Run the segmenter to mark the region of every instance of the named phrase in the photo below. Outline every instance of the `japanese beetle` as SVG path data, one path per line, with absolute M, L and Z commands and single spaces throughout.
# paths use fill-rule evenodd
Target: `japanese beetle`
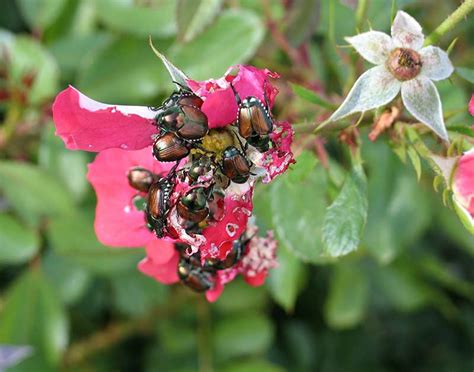
M 163 162 L 179 161 L 189 155 L 191 145 L 171 132 L 167 132 L 156 139 L 153 145 L 153 155 L 156 160 Z
M 205 268 L 212 268 L 218 270 L 224 270 L 232 267 L 239 262 L 243 255 L 247 246 L 251 239 L 252 238 L 245 238 L 245 233 L 238 239 L 233 241 L 233 245 L 231 249 L 224 260 L 214 259 L 207 259 L 204 265 Z
M 228 146 L 223 152 L 222 156 L 221 167 L 222 173 L 226 176 L 232 181 L 239 184 L 244 183 L 248 180 L 250 173 L 251 164 L 250 163 L 243 153 L 234 146 Z
M 144 168 L 138 167 L 134 167 L 128 170 L 128 181 L 130 186 L 139 191 L 144 192 L 148 192 L 150 187 L 153 182 L 157 181 L 157 176 L 148 170 Z
M 199 257 L 194 258 L 193 256 L 187 257 L 181 257 L 181 258 L 178 264 L 178 275 L 182 283 L 197 292 L 203 292 L 213 288 L 215 281 L 215 272 L 212 270 L 207 270 L 202 267 L 199 261 Z
M 255 148 L 260 152 L 265 152 L 269 150 L 271 141 L 268 135 L 254 135 L 256 136 L 252 136 L 247 139 L 247 143 L 254 147 Z
M 256 136 L 265 136 L 272 132 L 273 128 L 273 121 L 268 110 L 269 104 L 265 92 L 266 85 L 264 85 L 265 104 L 255 97 L 249 96 L 242 101 L 231 82 L 231 87 L 234 93 L 238 105 L 237 124 L 240 135 L 246 139 Z
M 198 187 L 190 190 L 183 196 L 181 198 L 177 204 L 177 211 L 180 216 L 186 220 L 194 223 L 198 223 L 205 219 L 209 215 L 209 210 L 207 206 L 208 191 L 203 187 Z
M 162 238 L 165 234 L 167 225 L 167 217 L 170 205 L 170 198 L 173 188 L 173 182 L 167 177 L 161 179 L 150 186 L 148 193 L 148 197 L 146 213 L 146 219 L 151 230 L 153 230 L 158 238 Z
M 194 182 L 198 180 L 199 177 L 204 175 L 211 171 L 212 169 L 212 162 L 211 158 L 205 155 L 203 155 L 197 159 L 192 162 L 191 166 L 188 171 L 188 175 Z
M 187 140 L 198 140 L 205 136 L 209 130 L 207 117 L 200 109 L 203 102 L 201 98 L 189 91 L 182 90 L 172 94 L 157 110 L 157 114 L 155 120 L 157 126 L 166 132 L 173 132 L 180 137 Z

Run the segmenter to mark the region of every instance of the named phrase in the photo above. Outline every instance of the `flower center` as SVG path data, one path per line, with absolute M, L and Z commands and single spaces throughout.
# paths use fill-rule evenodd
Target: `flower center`
M 207 150 L 211 152 L 216 152 L 214 153 L 220 154 L 229 146 L 234 145 L 234 137 L 230 131 L 226 129 L 222 128 L 223 129 L 214 129 L 210 130 L 208 134 L 202 139 L 202 147 Z
M 411 49 L 405 48 L 396 48 L 391 52 L 389 57 L 387 61 L 387 67 L 398 80 L 403 81 L 410 80 L 416 77 L 420 72 L 422 65 L 421 58 L 419 54 L 415 51 Z

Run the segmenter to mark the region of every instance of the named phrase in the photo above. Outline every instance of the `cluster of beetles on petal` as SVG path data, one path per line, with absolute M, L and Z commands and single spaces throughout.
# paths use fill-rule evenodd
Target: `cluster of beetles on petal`
M 271 231 L 260 237 L 252 213 L 253 207 L 252 200 L 256 179 L 266 184 L 287 170 L 294 160 L 291 150 L 293 131 L 289 123 L 275 120 L 271 109 L 278 91 L 268 79 L 280 77 L 271 71 L 250 66 L 238 65 L 230 68 L 222 78 L 197 81 L 186 78 L 176 83 L 177 89 L 159 107 L 115 106 L 99 103 L 70 87 L 58 95 L 52 110 L 57 132 L 68 148 L 101 152 L 89 167 L 88 178 L 97 193 L 98 200 L 95 225 L 97 236 L 104 244 L 114 246 L 138 246 L 145 243 L 147 255 L 138 265 L 139 270 L 161 282 L 169 284 L 180 281 L 195 291 L 205 292 L 209 301 L 217 300 L 225 285 L 240 274 L 251 285 L 263 285 L 269 269 L 276 267 L 276 242 Z M 117 132 L 117 122 L 124 132 Z M 100 128 L 102 136 L 95 135 Z
M 129 184 L 138 191 L 147 193 L 145 215 L 148 228 L 154 232 L 159 239 L 167 236 L 175 239 L 180 236 L 168 225 L 168 214 L 172 206 L 171 198 L 177 180 L 187 183 L 190 187 L 175 203 L 180 225 L 189 233 L 199 233 L 209 220 L 218 222 L 223 214 L 223 200 L 225 196 L 225 189 L 232 183 L 241 184 L 247 182 L 251 174 L 252 163 L 245 154 L 250 145 L 258 151 L 265 152 L 272 146 L 269 135 L 273 130 L 273 122 L 266 95 L 264 103 L 256 97 L 250 96 L 242 100 L 231 83 L 238 107 L 234 128 L 220 135 L 234 137 L 232 142 L 220 152 L 210 151 L 203 143 L 203 139 L 209 132 L 207 115 L 201 110 L 203 100 L 186 87 L 182 86 L 180 90 L 172 94 L 156 111 L 155 123 L 160 133 L 153 143 L 153 155 L 156 161 L 176 163 L 166 175 L 158 175 L 140 167 L 131 168 L 128 173 Z M 216 271 L 228 269 L 237 264 L 243 255 L 252 237 L 244 232 L 239 238 L 233 241 L 232 247 L 224 259 L 212 258 L 201 260 L 200 251 L 193 253 L 188 244 L 176 243 L 175 247 L 181 255 L 178 266 L 178 274 L 182 282 L 194 290 L 201 292 L 213 288 Z M 179 168 L 180 161 L 188 156 L 192 157 L 188 166 Z

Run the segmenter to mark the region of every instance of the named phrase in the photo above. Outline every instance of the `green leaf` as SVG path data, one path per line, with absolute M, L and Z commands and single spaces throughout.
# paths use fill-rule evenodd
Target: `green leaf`
M 273 224 L 279 239 L 291 253 L 305 262 L 320 263 L 328 261 L 323 254 L 322 229 L 326 207 L 326 199 L 327 177 L 322 167 L 316 167 L 302 183 L 294 184 L 288 182 L 287 175 L 280 177 L 271 187 L 271 211 L 273 214 Z M 295 168 L 299 167 L 297 162 Z
M 273 337 L 273 333 L 272 323 L 263 315 L 252 313 L 240 313 L 238 317 L 234 316 L 230 316 L 220 319 L 216 324 L 214 338 L 214 347 L 216 358 L 224 360 L 234 357 L 240 357 L 246 355 L 253 355 L 263 353 L 270 347 Z
M 13 209 L 26 221 L 32 224 L 36 224 L 41 216 L 50 216 L 66 214 L 72 210 L 72 204 L 70 194 L 46 172 L 31 164 L 9 161 L 0 161 L 0 189 L 4 194 Z
M 92 281 L 92 277 L 89 272 L 79 265 L 75 263 L 71 259 L 60 256 L 49 250 L 45 255 L 41 256 L 44 274 L 48 278 L 62 302 L 67 305 L 76 303 L 85 293 Z
M 92 32 L 94 33 L 80 34 L 64 35 L 55 42 L 50 45 L 49 49 L 51 53 L 55 58 L 61 70 L 61 76 L 63 80 L 75 81 L 75 75 L 78 69 L 85 63 L 87 64 L 87 60 L 92 55 L 102 48 L 106 47 L 106 45 L 112 42 L 113 37 L 111 34 L 104 32 Z
M 315 33 L 319 21 L 320 13 L 320 0 L 297 0 L 291 3 L 291 7 L 288 16 L 288 21 L 285 33 L 288 39 L 293 46 L 297 47 L 308 41 L 311 36 Z
M 291 312 L 294 308 L 297 297 L 300 291 L 303 287 L 303 283 L 306 276 L 306 268 L 300 260 L 293 255 L 280 243 L 278 249 L 278 267 L 274 269 L 270 270 L 268 281 L 271 295 L 276 302 L 284 308 L 287 312 Z
M 463 67 L 457 67 L 456 70 L 457 74 L 464 79 L 469 82 L 474 84 L 474 69 L 467 68 Z
M 421 177 L 422 170 L 420 157 L 417 152 L 413 147 L 408 147 L 407 152 L 411 162 L 415 170 L 417 176 L 417 180 L 419 181 Z
M 132 316 L 137 316 L 144 315 L 154 307 L 167 301 L 168 286 L 162 284 L 151 278 L 144 275 L 134 268 L 134 270 L 111 278 L 110 280 L 114 294 L 114 298 L 116 306 L 122 313 Z
M 206 26 L 212 22 L 214 18 L 218 13 L 224 0 L 178 0 L 177 5 L 177 17 L 178 39 L 185 42 L 188 42 L 195 38 Z
M 245 62 L 252 57 L 263 40 L 265 29 L 260 19 L 251 11 L 240 9 L 223 11 L 216 21 L 190 43 L 186 44 L 176 44 L 170 51 L 169 55 L 174 62 L 193 79 L 208 79 L 213 76 L 219 76 L 232 65 Z
M 67 320 L 63 309 L 60 304 L 52 287 L 39 270 L 32 270 L 22 275 L 14 285 L 8 290 L 0 320 L 0 343 L 32 345 L 35 349 L 35 353 L 41 354 L 50 364 L 57 364 L 67 344 L 68 334 Z
M 145 101 L 154 97 L 160 92 L 169 90 L 172 86 L 165 69 L 156 59 L 147 42 L 141 39 L 123 36 L 113 40 L 101 49 L 96 50 L 81 67 L 78 73 L 78 88 L 94 99 L 105 102 L 125 104 L 136 104 L 143 105 Z M 159 47 L 168 47 L 168 42 L 162 42 Z
M 227 314 L 233 313 L 238 314 L 247 311 L 255 311 L 263 308 L 268 301 L 268 296 L 264 287 L 251 287 L 240 278 L 237 278 L 230 284 L 225 287 L 225 290 L 219 299 L 214 305 L 219 312 Z
M 318 163 L 318 160 L 315 155 L 311 152 L 307 150 L 304 150 L 297 156 L 296 160 L 297 166 L 292 166 L 291 170 L 288 174 L 288 181 L 295 184 L 303 181 L 311 174 Z
M 50 123 L 43 130 L 39 152 L 39 165 L 48 172 L 52 177 L 57 179 L 70 191 L 76 202 L 82 201 L 89 190 L 89 185 L 86 177 L 87 171 L 87 166 L 89 159 L 86 153 L 81 151 L 71 151 L 66 149 L 61 139 L 54 134 L 54 125 Z
M 367 197 L 367 181 L 363 170 L 360 165 L 356 165 L 348 176 L 339 194 L 327 211 L 324 221 L 323 234 L 323 240 L 325 244 L 325 251 L 329 256 L 336 257 L 342 256 L 356 250 L 358 247 L 363 233 L 367 218 L 367 210 L 368 206 Z
M 0 263 L 7 264 L 16 264 L 25 262 L 32 258 L 38 251 L 40 242 L 37 233 L 34 231 L 25 227 L 12 217 L 5 214 L 0 214 Z
M 33 30 L 42 30 L 52 24 L 60 14 L 67 0 L 16 0 L 22 14 L 26 21 Z
M 33 38 L 26 36 L 19 36 L 14 39 L 9 52 L 9 78 L 12 84 L 21 90 L 25 90 L 24 83 L 25 76 L 33 78 L 31 87 L 28 90 L 28 96 L 29 103 L 35 105 L 43 103 L 53 97 L 58 92 L 59 71 L 56 62 L 49 52 L 45 50 L 41 44 Z
M 331 284 L 328 298 L 327 298 L 324 310 L 325 318 L 329 325 L 334 328 L 341 329 L 345 329 L 354 327 L 363 319 L 368 305 L 369 291 L 369 284 L 367 276 L 364 270 L 358 265 L 354 263 L 340 263 L 335 267 L 335 271 L 331 280 Z
M 95 3 L 97 7 L 97 14 L 100 20 L 113 29 L 140 36 L 147 36 L 168 37 L 176 34 L 176 20 L 175 16 L 176 0 L 153 0 L 142 2 L 146 5 L 136 5 L 137 2 L 132 0 L 100 0 Z
M 390 303 L 396 308 L 402 311 L 412 311 L 417 309 L 426 304 L 429 298 L 430 292 L 429 288 L 412 273 L 403 266 L 388 266 L 380 267 L 374 272 L 375 276 L 374 284 L 381 289 L 382 295 L 387 298 Z
M 370 175 L 368 182 L 369 209 L 363 244 L 371 254 L 375 256 L 379 261 L 386 263 L 392 260 L 407 247 L 413 245 L 430 224 L 431 216 L 429 193 L 423 189 L 424 185 L 417 183 L 412 173 L 405 167 L 385 144 L 377 142 L 363 147 L 363 157 L 366 161 L 367 170 Z
M 47 234 L 55 253 L 72 261 L 95 273 L 103 275 L 110 275 L 119 272 L 129 271 L 135 269 L 137 262 L 144 256 L 143 249 L 117 248 L 110 248 L 103 245 L 98 242 L 93 229 L 94 222 L 92 213 L 78 213 L 73 215 L 57 219 L 53 219 L 48 226 Z
M 452 125 L 447 128 L 448 131 L 457 133 L 468 136 L 472 138 L 474 138 L 474 131 L 472 128 L 472 127 L 465 125 Z
M 243 371 L 248 372 L 282 372 L 287 370 L 283 367 L 266 360 L 262 359 L 251 359 L 247 360 L 239 360 L 239 361 L 226 364 L 222 368 L 222 372 L 239 372 Z
M 331 110 L 335 108 L 337 106 L 329 102 L 323 98 L 315 92 L 297 84 L 292 83 L 290 84 L 295 94 L 306 101 Z

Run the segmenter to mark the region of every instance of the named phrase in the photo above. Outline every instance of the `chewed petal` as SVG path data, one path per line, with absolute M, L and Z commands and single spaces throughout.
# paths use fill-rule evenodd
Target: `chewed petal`
M 278 244 L 274 237 L 273 231 L 268 231 L 265 237 L 256 236 L 251 239 L 245 255 L 242 259 L 238 266 L 238 271 L 242 274 L 249 285 L 258 286 L 263 284 L 269 270 L 278 266 L 276 259 L 276 252 Z
M 428 46 L 421 49 L 419 53 L 420 53 L 422 64 L 421 74 L 427 77 L 432 80 L 439 81 L 447 78 L 453 73 L 454 69 L 450 60 L 446 52 L 437 47 L 432 46 Z
M 401 91 L 403 102 L 407 110 L 417 119 L 435 132 L 439 137 L 448 142 L 449 140 L 443 117 L 441 101 L 435 85 L 431 80 L 423 76 L 402 83 Z
M 93 100 L 83 94 L 73 87 L 69 87 L 58 94 L 52 107 L 54 121 L 56 125 L 56 135 L 60 136 L 68 149 L 90 151 L 96 152 L 111 148 L 119 148 L 131 150 L 139 150 L 152 144 L 152 137 L 157 131 L 153 124 L 154 112 L 147 107 L 133 106 L 108 105 Z
M 238 107 L 236 98 L 231 88 L 230 83 L 231 82 L 242 100 L 249 96 L 255 96 L 263 102 L 265 100 L 264 87 L 266 87 L 266 95 L 269 101 L 270 108 L 273 105 L 274 99 L 278 91 L 271 84 L 268 79 L 270 78 L 278 78 L 278 75 L 266 69 L 259 69 L 252 66 L 237 65 L 230 68 L 221 79 L 212 79 L 200 82 L 198 81 L 188 80 L 188 84 L 193 91 L 204 100 L 201 110 L 207 115 L 208 119 L 209 128 L 217 128 L 226 126 L 236 121 Z M 237 76 L 234 72 L 238 69 Z
M 403 11 L 398 11 L 392 25 L 391 29 L 391 33 L 393 41 L 396 46 L 418 50 L 423 46 L 424 40 L 424 36 L 422 32 L 422 28 L 418 22 L 411 16 Z
M 109 149 L 98 154 L 96 158 L 89 166 L 87 178 L 95 190 L 97 197 L 97 202 L 95 222 L 95 231 L 100 242 L 106 245 L 123 247 L 127 246 L 132 247 L 145 245 L 156 238 L 146 227 L 144 213 L 136 209 L 132 201 L 137 191 L 128 185 L 127 172 L 131 167 L 140 166 L 159 174 L 167 171 L 173 165 L 160 163 L 154 160 L 151 154 L 151 148 L 146 148 L 138 151 L 126 151 L 118 149 Z
M 351 37 L 347 37 L 345 38 L 356 50 L 360 55 L 368 61 L 374 64 L 381 64 L 385 63 L 391 51 L 394 47 L 392 40 L 387 34 L 377 31 L 370 31 Z
M 335 121 L 357 112 L 361 112 L 373 109 L 385 105 L 395 98 L 400 89 L 400 82 L 383 66 L 376 66 L 362 74 L 355 83 L 345 100 L 326 122 Z
M 144 274 L 151 277 L 160 282 L 166 284 L 171 284 L 175 283 L 179 281 L 177 270 L 179 259 L 179 255 L 176 250 L 174 254 L 167 262 L 161 264 L 157 264 L 151 259 L 148 256 L 138 263 L 138 269 Z
M 291 126 L 288 122 L 274 122 L 274 131 L 269 135 L 273 143 L 273 147 L 266 152 L 262 153 L 255 151 L 251 154 L 249 156 L 256 167 L 264 169 L 262 182 L 267 183 L 271 182 L 276 177 L 286 171 L 290 165 L 295 163 L 294 157 L 291 148 L 294 132 Z
M 241 190 L 235 191 L 230 186 L 226 191 L 226 197 L 224 200 L 224 215 L 223 219 L 217 222 L 213 222 L 207 227 L 202 232 L 207 242 L 201 248 L 201 255 L 203 258 L 212 257 L 217 257 L 224 260 L 230 246 L 228 243 L 238 239 L 246 229 L 248 220 L 252 213 L 253 207 L 252 201 L 253 187 L 247 184 L 241 185 Z

